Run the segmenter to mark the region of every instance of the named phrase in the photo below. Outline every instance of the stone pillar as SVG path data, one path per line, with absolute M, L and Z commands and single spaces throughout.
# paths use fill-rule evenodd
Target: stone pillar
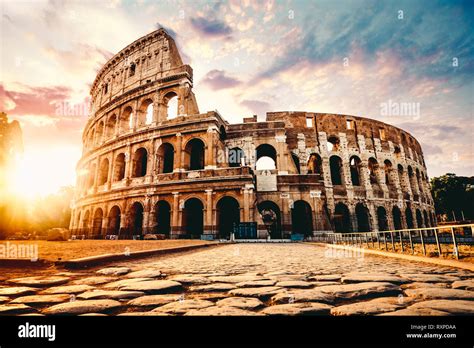
M 108 179 L 106 185 L 107 183 L 107 190 L 110 190 L 113 179 L 113 170 L 115 158 L 114 154 L 113 152 L 111 158 L 109 162 L 108 175 Z
M 174 172 L 179 172 L 183 171 L 182 160 L 182 134 L 180 133 L 176 133 L 176 150 L 174 160 Z
M 212 126 L 208 128 L 207 133 L 207 146 L 205 156 L 205 169 L 216 169 L 215 160 L 215 146 L 214 144 L 216 140 L 217 129 L 216 128 Z
M 250 222 L 250 205 L 249 190 L 248 188 L 244 188 L 243 191 L 243 218 L 242 222 Z
M 216 231 L 213 230 L 212 218 L 213 206 L 212 201 L 213 190 L 211 189 L 207 189 L 206 191 L 205 189 L 206 195 L 206 205 L 205 209 L 204 226 L 204 234 L 216 234 Z
M 282 134 L 284 135 L 276 135 L 275 137 L 277 148 L 276 147 L 277 157 L 277 166 L 278 174 L 283 175 L 289 174 L 288 173 L 288 164 L 287 155 L 288 157 L 286 146 L 286 135 Z
M 127 186 L 129 182 L 132 177 L 133 163 L 132 156 L 133 156 L 132 152 L 132 148 L 129 143 L 127 146 L 125 159 L 126 171 L 125 178 Z
M 290 217 L 291 210 L 289 206 L 290 202 L 289 197 L 290 199 L 290 197 L 289 193 L 282 193 L 280 194 L 281 208 L 281 216 L 282 234 L 281 239 L 282 237 L 283 239 L 286 234 L 291 234 L 291 215 Z
M 156 126 L 162 122 L 159 121 L 161 121 L 159 117 L 161 115 L 159 114 L 160 108 L 160 102 L 156 100 L 154 100 L 153 103 L 153 114 L 152 125 L 155 126 Z
M 179 202 L 179 192 L 172 192 L 173 196 L 173 203 L 171 221 L 172 219 L 170 236 L 173 240 L 174 239 L 178 238 L 178 235 L 181 234 L 181 228 L 179 220 L 179 209 L 180 211 Z

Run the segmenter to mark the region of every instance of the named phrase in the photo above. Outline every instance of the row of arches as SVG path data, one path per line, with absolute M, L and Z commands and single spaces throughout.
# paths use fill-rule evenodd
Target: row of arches
M 385 231 L 390 230 L 389 215 L 393 224 L 393 230 L 420 228 L 427 227 L 434 227 L 436 223 L 434 212 L 427 212 L 426 210 L 416 209 L 414 219 L 411 207 L 407 206 L 403 213 L 398 206 L 393 206 L 391 212 L 387 212 L 386 207 L 380 206 L 376 208 L 376 219 L 379 231 Z M 358 203 L 355 207 L 355 215 L 351 214 L 346 204 L 340 202 L 336 204 L 333 219 L 333 227 L 336 232 L 364 232 L 373 231 L 372 221 L 369 210 L 363 203 Z
M 97 122 L 96 126 L 91 128 L 88 132 L 85 144 L 86 148 L 92 148 L 122 133 L 126 133 L 133 129 L 151 125 L 155 116 L 155 104 L 152 98 L 146 98 L 140 103 L 139 107 L 135 109 L 129 105 L 124 108 L 121 112 L 114 112 L 104 119 Z M 162 104 L 166 111 L 166 119 L 172 119 L 177 117 L 179 113 L 178 102 L 178 95 L 173 91 L 169 91 L 163 98 Z
M 92 220 L 90 211 L 86 210 L 83 215 L 79 213 L 77 219 L 77 225 L 79 230 L 84 234 L 96 237 L 110 235 L 117 235 L 122 238 L 129 238 L 133 236 L 149 233 L 162 234 L 169 238 L 171 233 L 172 225 L 172 208 L 169 202 L 165 200 L 160 200 L 155 205 L 153 210 L 151 227 L 145 225 L 144 215 L 145 211 L 141 202 L 136 202 L 132 203 L 123 217 L 124 213 L 118 205 L 114 205 L 109 211 L 105 219 L 103 208 L 97 208 L 94 210 Z M 234 223 L 240 223 L 240 206 L 238 201 L 234 198 L 229 196 L 225 196 L 218 201 L 216 205 L 216 231 L 219 238 L 228 238 L 233 231 Z M 189 198 L 184 203 L 182 209 L 181 231 L 189 238 L 199 238 L 204 232 L 204 204 L 199 198 Z
M 115 156 L 112 169 L 108 158 L 104 158 L 100 161 L 99 168 L 97 175 L 97 185 L 100 186 L 110 181 L 115 182 L 123 180 L 126 175 L 126 157 L 125 153 L 120 153 Z M 186 145 L 184 151 L 184 162 L 183 167 L 187 170 L 197 170 L 204 169 L 205 151 L 205 144 L 201 139 L 193 138 Z M 161 144 L 156 153 L 156 173 L 160 174 L 173 172 L 175 160 L 175 150 L 172 144 L 168 143 Z M 142 147 L 135 150 L 132 156 L 131 167 L 131 177 L 136 178 L 145 176 L 149 171 L 148 165 L 149 161 L 149 154 L 146 148 Z M 89 173 L 86 186 L 88 188 L 94 186 L 94 182 L 96 175 L 96 164 L 92 163 L 88 170 Z M 108 177 L 111 172 L 111 178 Z

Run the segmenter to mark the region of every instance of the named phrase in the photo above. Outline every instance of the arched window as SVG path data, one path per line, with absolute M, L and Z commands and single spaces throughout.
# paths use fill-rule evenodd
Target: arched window
M 421 211 L 418 209 L 416 209 L 416 215 L 417 227 L 420 228 L 425 227 L 423 223 L 423 220 Z
M 263 222 L 269 233 L 272 239 L 282 239 L 281 218 L 281 213 L 280 209 L 277 204 L 271 201 L 263 201 L 256 206 L 259 212 Z
M 102 235 L 102 228 L 103 216 L 103 212 L 101 208 L 97 208 L 94 214 L 93 222 L 92 235 L 96 237 Z
M 342 172 L 341 174 L 342 168 L 342 161 L 340 157 L 336 156 L 332 156 L 330 159 L 330 163 L 331 179 L 333 185 L 342 185 Z
M 395 230 L 399 230 L 402 229 L 401 211 L 400 210 L 397 206 L 394 206 L 392 210 L 393 221 Z
M 296 154 L 292 153 L 291 154 L 292 158 L 296 168 L 297 169 L 297 173 L 300 174 L 301 172 L 300 166 L 300 162 L 299 158 Z
M 322 169 L 322 160 L 319 154 L 313 153 L 309 156 L 307 167 L 307 173 L 310 174 L 318 174 L 322 175 L 323 174 Z
M 256 170 L 271 170 L 276 169 L 277 163 L 277 156 L 276 151 L 274 147 L 268 144 L 262 144 L 257 147 L 256 152 Z
M 89 234 L 90 222 L 90 214 L 89 210 L 87 210 L 84 215 L 82 219 L 82 224 L 81 229 L 82 229 L 81 233 L 85 235 L 87 235 Z
M 313 236 L 313 220 L 312 222 L 313 216 L 311 207 L 308 202 L 301 200 L 297 200 L 299 201 L 294 202 L 291 210 L 292 228 L 292 234 L 303 234 L 306 236 Z
M 120 117 L 120 128 L 122 132 L 126 132 L 130 131 L 133 127 L 133 112 L 132 108 L 128 105 L 123 111 Z
M 137 113 L 138 120 L 137 125 L 139 127 L 143 127 L 143 126 L 151 124 L 153 120 L 153 100 L 149 98 L 143 101 L 140 106 Z
M 360 169 L 361 161 L 359 157 L 357 156 L 352 156 L 349 161 L 352 184 L 354 186 L 359 186 L 361 185 L 360 174 Z
M 153 103 L 150 103 L 147 108 L 146 111 L 146 116 L 145 123 L 148 125 L 152 123 L 153 119 L 153 112 L 154 108 L 153 107 Z
M 386 231 L 389 229 L 388 226 L 388 222 L 387 215 L 386 211 L 384 207 L 381 206 L 377 208 L 377 219 L 378 223 L 379 231 Z
M 88 184 L 87 186 L 90 188 L 94 186 L 95 182 L 96 166 L 97 165 L 93 164 L 89 166 Z
M 138 148 L 140 149 L 136 150 L 133 158 L 132 177 L 142 177 L 146 175 L 147 171 L 147 163 L 148 157 L 147 152 L 145 148 Z
M 429 227 L 431 226 L 430 223 L 427 212 L 426 210 L 423 211 L 423 215 L 425 226 L 425 227 Z
M 106 183 L 108 180 L 109 165 L 109 161 L 106 157 L 105 159 L 103 159 L 100 165 L 98 184 L 98 185 L 102 185 Z
M 167 119 L 173 119 L 177 117 L 180 113 L 178 109 L 178 97 L 176 93 L 174 92 L 170 92 L 165 95 L 165 96 L 163 100 L 167 111 Z
M 205 145 L 203 141 L 197 138 L 193 138 L 186 144 L 185 151 L 185 168 L 188 170 L 199 170 L 204 169 L 205 161 Z
M 95 139 L 95 143 L 96 145 L 100 145 L 102 141 L 102 138 L 104 130 L 104 122 L 102 121 L 100 121 L 97 127 L 97 129 Z
M 124 153 L 120 153 L 116 158 L 115 163 L 113 177 L 113 181 L 119 181 L 125 178 L 125 155 Z
M 378 182 L 377 177 L 378 163 L 376 159 L 372 157 L 370 157 L 368 162 L 368 166 L 370 182 L 372 184 L 377 184 Z
M 220 238 L 228 238 L 233 231 L 234 225 L 240 223 L 240 207 L 238 202 L 235 198 L 226 196 L 220 199 L 216 205 L 217 211 L 217 228 Z
M 385 180 L 386 185 L 390 186 L 393 185 L 391 178 L 392 164 L 389 160 L 385 160 L 384 162 L 384 166 Z
M 173 172 L 174 162 L 174 150 L 173 146 L 169 143 L 164 143 L 158 148 L 157 159 L 157 163 L 158 173 L 169 173 Z
M 327 140 L 327 148 L 328 152 L 335 151 L 337 151 L 339 148 L 339 138 L 335 136 L 330 136 Z
M 171 229 L 171 206 L 167 201 L 161 200 L 156 203 L 155 210 L 156 222 L 155 233 L 164 235 L 169 237 Z
M 141 235 L 143 232 L 143 217 L 144 209 L 141 203 L 137 202 L 134 202 L 130 209 L 129 218 L 129 229 L 130 233 L 132 236 L 137 235 Z
M 357 219 L 358 227 L 358 231 L 361 232 L 367 232 L 371 231 L 370 225 L 369 212 L 367 208 L 361 203 L 358 203 L 355 210 Z
M 413 219 L 413 217 L 412 212 L 410 207 L 408 206 L 405 210 L 405 218 L 406 220 L 407 228 L 411 229 L 414 228 Z
M 235 148 L 230 149 L 228 155 L 228 162 L 230 167 L 240 167 L 244 161 L 244 154 L 243 150 L 238 147 L 233 147 Z
M 352 231 L 352 227 L 351 223 L 350 214 L 348 207 L 344 204 L 342 203 L 338 203 L 337 205 L 336 203 L 333 219 L 335 232 L 341 232 L 345 233 L 350 232 Z
M 119 235 L 120 230 L 121 212 L 119 207 L 117 206 L 113 206 L 110 211 L 108 217 L 107 235 Z
M 182 217 L 183 215 L 183 224 L 182 224 L 188 238 L 198 238 L 203 234 L 204 228 L 204 224 L 203 215 L 204 207 L 202 203 L 199 199 L 195 198 L 190 198 L 185 202 Z
M 114 136 L 115 134 L 116 125 L 117 121 L 117 116 L 114 114 L 108 118 L 106 128 L 106 138 L 110 138 Z

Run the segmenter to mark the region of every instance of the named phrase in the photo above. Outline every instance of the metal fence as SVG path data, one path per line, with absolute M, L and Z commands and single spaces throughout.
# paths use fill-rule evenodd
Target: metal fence
M 470 255 L 469 250 L 474 243 L 473 235 L 474 233 L 474 224 L 466 224 L 464 225 L 458 225 L 440 226 L 436 227 L 372 232 L 328 233 L 322 234 L 312 239 L 317 241 L 335 244 L 348 245 L 352 245 L 395 252 L 411 252 L 411 254 L 418 253 L 418 249 L 424 255 L 435 253 L 440 257 L 444 253 L 452 253 L 457 260 L 461 255 L 460 246 L 465 246 L 466 252 L 466 257 Z

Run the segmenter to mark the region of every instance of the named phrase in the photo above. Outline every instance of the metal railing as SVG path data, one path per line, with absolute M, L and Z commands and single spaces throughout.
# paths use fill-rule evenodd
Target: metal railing
M 474 224 L 465 224 L 463 225 L 455 225 L 410 229 L 385 231 L 367 232 L 329 233 L 318 236 L 317 240 L 323 242 L 335 244 L 352 245 L 395 252 L 400 252 L 404 253 L 409 251 L 413 254 L 420 249 L 423 255 L 432 254 L 430 249 L 434 248 L 434 252 L 441 256 L 445 253 L 452 253 L 457 260 L 460 256 L 460 245 L 467 246 L 466 249 L 474 245 Z

